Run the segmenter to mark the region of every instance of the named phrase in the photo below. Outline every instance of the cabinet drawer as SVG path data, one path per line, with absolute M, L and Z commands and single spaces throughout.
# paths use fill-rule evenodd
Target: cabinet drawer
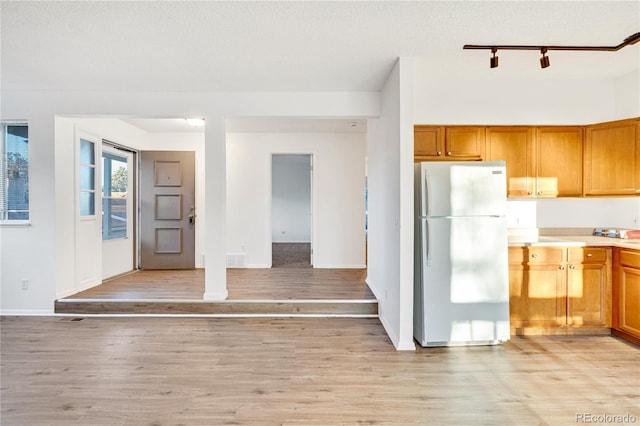
M 523 249 L 523 251 L 525 257 L 524 261 L 530 264 L 560 264 L 564 262 L 563 252 L 564 254 L 564 248 L 546 247 L 527 247 Z
M 607 259 L 607 248 L 579 247 L 581 248 L 574 247 L 570 247 L 568 253 L 568 263 L 606 263 Z
M 621 265 L 628 266 L 636 268 L 640 268 L 640 251 L 626 250 L 622 249 L 624 250 L 620 250 L 620 257 L 619 257 Z

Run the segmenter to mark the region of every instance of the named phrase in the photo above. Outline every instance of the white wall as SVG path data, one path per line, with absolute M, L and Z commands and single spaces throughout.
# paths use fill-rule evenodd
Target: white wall
M 381 113 L 379 119 L 370 120 L 368 126 L 368 157 L 367 161 L 369 190 L 369 256 L 367 281 L 379 301 L 379 313 L 381 321 L 396 348 L 400 350 L 415 349 L 413 338 L 413 168 L 412 64 L 410 59 L 399 58 L 381 91 Z
M 314 162 L 313 183 L 313 220 L 314 266 L 320 268 L 365 268 L 364 194 L 365 178 L 365 134 L 315 133 L 228 133 L 227 141 L 227 253 L 245 253 L 247 267 L 271 267 L 271 154 L 312 154 Z
M 272 213 L 271 217 L 272 227 L 272 242 L 309 243 L 311 239 L 311 157 L 307 155 L 273 155 L 272 160 Z
M 419 64 L 415 70 L 415 124 L 471 124 L 504 125 L 524 125 L 589 124 L 617 119 L 615 113 L 615 92 L 614 83 L 610 81 L 568 80 L 557 81 L 551 80 L 452 80 L 430 79 L 422 73 Z
M 594 228 L 598 227 L 630 229 L 640 229 L 640 197 L 608 197 L 606 198 L 557 198 L 525 199 L 509 199 L 507 203 L 507 211 L 508 227 L 514 232 L 518 227 L 523 231 L 539 228 Z
M 536 214 L 538 228 L 587 228 L 604 227 L 640 229 L 640 197 L 611 197 L 609 198 L 574 198 L 540 199 L 536 201 L 537 205 Z
M 640 117 L 640 69 L 621 76 L 614 81 L 615 87 L 615 116 L 620 119 L 627 118 Z

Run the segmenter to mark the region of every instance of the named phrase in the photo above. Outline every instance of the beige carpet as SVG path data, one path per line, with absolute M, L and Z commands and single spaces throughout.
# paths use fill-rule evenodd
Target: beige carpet
M 290 268 L 311 267 L 310 260 L 310 243 L 272 243 L 272 267 Z

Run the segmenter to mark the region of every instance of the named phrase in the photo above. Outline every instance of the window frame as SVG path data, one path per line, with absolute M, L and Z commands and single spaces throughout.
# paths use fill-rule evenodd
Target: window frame
M 32 177 L 30 160 L 31 158 L 31 146 L 30 137 L 27 135 L 27 189 L 29 196 L 26 210 L 19 210 L 27 213 L 29 219 L 14 219 L 4 218 L 4 214 L 0 214 L 0 227 L 14 227 L 31 226 L 32 216 L 32 204 L 31 197 Z M 28 132 L 30 127 L 28 120 L 0 120 L 0 127 L 2 134 L 0 137 L 0 177 L 3 178 L 7 175 L 7 127 L 12 126 L 22 126 L 26 127 Z M 10 212 L 7 205 L 6 213 Z M 0 211 L 4 211 L 4 205 L 3 207 Z M 5 184 L 0 181 L 0 184 Z
M 97 142 L 88 137 L 80 136 L 78 140 L 77 182 L 76 181 L 77 197 L 77 213 L 81 220 L 94 220 L 102 213 L 98 201 L 100 195 L 97 189 L 100 177 L 100 173 L 98 161 L 101 157 L 98 147 Z M 82 154 L 82 142 L 86 142 L 92 145 L 92 157 L 93 163 L 83 161 Z M 83 188 L 82 179 L 82 172 L 83 168 L 90 171 L 92 176 L 91 181 L 93 188 Z M 86 194 L 93 195 L 92 202 L 89 206 L 94 209 L 87 212 L 83 212 L 82 194 Z
M 103 142 L 101 157 L 101 162 L 102 166 L 100 188 L 101 188 L 100 195 L 102 211 L 102 242 L 123 240 L 130 238 L 130 197 L 131 186 L 130 179 L 130 174 L 131 160 L 130 156 L 116 151 L 116 150 Z M 127 215 L 127 219 L 125 227 L 125 235 L 111 238 L 105 239 L 105 216 L 104 200 L 115 200 L 121 199 L 125 199 L 125 210 Z M 104 166 L 105 158 L 107 158 L 112 164 L 115 160 L 126 164 L 127 182 L 127 196 L 123 198 L 118 197 L 114 197 L 111 195 L 105 195 L 107 172 L 112 172 L 111 167 L 108 168 Z M 109 230 L 109 236 L 111 233 L 111 228 L 107 227 Z

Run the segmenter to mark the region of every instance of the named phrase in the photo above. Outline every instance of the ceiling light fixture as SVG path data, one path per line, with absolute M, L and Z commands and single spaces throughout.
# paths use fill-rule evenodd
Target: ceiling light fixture
M 548 46 L 536 45 L 475 45 L 467 44 L 462 47 L 466 50 L 491 50 L 493 55 L 490 61 L 490 67 L 494 68 L 498 67 L 498 58 L 496 54 L 498 50 L 534 50 L 543 52 L 543 56 L 540 60 L 542 68 L 549 67 L 549 58 L 544 54 L 548 51 L 553 50 L 576 51 L 617 51 L 629 45 L 633 45 L 640 42 L 640 31 L 628 37 L 621 43 L 615 46 L 574 46 L 552 45 Z
M 547 48 L 544 48 L 544 46 L 541 50 L 542 57 L 540 59 L 540 65 L 542 69 L 549 67 L 550 63 L 549 57 L 547 55 L 546 57 Z
M 499 65 L 499 59 L 496 55 L 497 50 L 496 48 L 492 48 L 491 50 L 493 55 L 490 59 L 490 68 L 497 68 Z
M 201 127 L 205 124 L 205 120 L 202 118 L 187 118 L 185 119 L 188 124 L 194 127 Z

